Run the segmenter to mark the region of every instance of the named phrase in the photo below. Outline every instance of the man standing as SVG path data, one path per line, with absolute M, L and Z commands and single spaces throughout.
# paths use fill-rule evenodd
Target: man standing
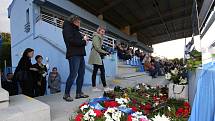
M 74 17 L 69 17 L 69 19 L 64 22 L 63 29 L 63 34 L 64 40 L 67 50 L 66 55 L 66 59 L 68 59 L 69 63 L 70 73 L 66 83 L 65 93 L 63 99 L 69 102 L 73 101 L 72 97 L 70 95 L 70 91 L 74 81 L 76 79 L 77 88 L 76 89 L 76 99 L 83 98 L 88 98 L 89 96 L 84 94 L 82 91 L 82 87 L 84 79 L 85 69 L 85 63 L 84 56 L 86 56 L 85 47 L 87 43 L 88 39 L 87 36 L 85 36 L 83 37 L 79 31 L 80 27 L 80 18 L 77 16 L 72 16 Z M 76 78 L 77 76 L 77 80 Z

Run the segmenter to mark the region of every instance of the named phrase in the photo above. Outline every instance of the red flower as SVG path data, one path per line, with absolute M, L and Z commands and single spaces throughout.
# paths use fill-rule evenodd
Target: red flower
M 137 108 L 134 106 L 132 106 L 131 109 L 135 112 L 137 112 Z
M 177 112 L 182 113 L 183 113 L 184 109 L 183 111 L 183 108 L 179 108 L 177 111 Z
M 94 109 L 95 110 L 93 110 L 95 114 L 96 112 L 96 117 L 101 117 L 103 115 L 102 111 Z
M 185 108 L 190 108 L 190 104 L 188 102 L 184 102 L 184 104 L 183 104 Z
M 148 110 L 144 109 L 144 114 L 147 115 L 150 113 L 150 110 Z
M 179 108 L 176 112 L 176 116 L 179 117 L 183 114 L 184 110 L 183 108 Z
M 120 105 L 115 101 L 108 101 L 104 102 L 104 104 L 105 108 L 112 107 L 118 107 Z
M 127 121 L 132 121 L 132 117 L 133 116 L 129 115 L 128 114 Z
M 133 99 L 132 102 L 133 104 L 137 104 L 137 100 Z
M 79 114 L 75 117 L 75 121 L 82 121 L 83 115 L 84 114 Z
M 180 117 L 181 114 L 178 112 L 176 112 L 176 116 L 179 117 Z
M 85 105 L 87 105 L 89 104 L 85 102 L 85 103 L 82 104 L 78 107 L 80 108 Z
M 157 96 L 153 96 L 153 98 L 154 102 L 158 101 L 158 97 Z
M 161 96 L 160 99 L 162 100 L 166 100 L 168 98 L 165 94 L 164 96 Z
M 188 117 L 188 116 L 190 113 L 191 112 L 187 109 L 186 108 L 183 112 L 183 117 Z
M 144 110 L 145 108 L 145 106 L 141 104 L 139 105 L 141 106 L 139 106 L 141 110 Z
M 149 110 L 153 107 L 149 104 L 146 104 L 144 107 L 144 109 Z

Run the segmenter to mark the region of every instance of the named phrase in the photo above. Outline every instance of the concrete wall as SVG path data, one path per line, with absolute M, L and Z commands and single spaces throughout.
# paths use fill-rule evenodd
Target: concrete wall
M 11 9 L 10 18 L 11 36 L 12 34 L 11 39 L 12 39 L 11 41 L 12 55 L 12 65 L 17 65 L 17 56 L 19 56 L 22 54 L 17 52 L 22 52 L 17 50 L 23 50 L 23 48 L 21 47 L 17 47 L 17 45 L 23 41 L 28 40 L 32 40 L 33 30 L 33 7 L 32 0 L 14 0 Z M 26 10 L 29 9 L 29 14 L 30 30 L 27 34 L 25 31 L 25 25 L 27 24 L 26 19 Z

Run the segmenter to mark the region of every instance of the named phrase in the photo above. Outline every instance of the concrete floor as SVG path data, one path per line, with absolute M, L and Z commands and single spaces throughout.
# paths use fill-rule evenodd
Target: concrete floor
M 103 92 L 92 92 L 91 87 L 89 86 L 84 86 L 82 91 L 90 96 L 88 99 L 81 99 L 75 100 L 72 102 L 67 102 L 62 99 L 63 95 L 64 94 L 60 93 L 52 95 L 48 95 L 35 98 L 49 105 L 51 109 L 51 117 L 52 121 L 69 121 L 69 117 L 70 119 L 72 115 L 75 115 L 75 113 L 80 105 L 84 102 L 90 99 L 90 98 L 94 98 L 99 97 L 103 95 Z M 114 88 L 113 87 L 118 85 L 122 87 L 132 87 L 139 83 L 144 83 L 153 86 L 163 85 L 167 85 L 169 83 L 164 77 L 160 77 L 153 79 L 146 73 L 144 72 L 136 72 L 136 71 L 135 67 L 132 67 L 127 65 L 119 64 L 118 69 L 117 76 L 113 79 L 114 78 L 111 79 L 107 78 L 107 83 L 110 87 Z M 74 92 L 75 94 L 75 86 L 73 86 L 71 92 L 71 96 L 74 97 L 75 97 Z M 102 86 L 100 83 L 99 88 L 102 88 Z M 64 84 L 63 87 L 65 86 Z
M 99 97 L 103 95 L 103 92 L 93 92 L 91 91 L 91 87 L 87 86 L 83 87 L 83 92 L 84 92 L 90 96 L 88 99 L 81 99 L 75 100 L 72 102 L 66 102 L 62 99 L 63 95 L 64 94 L 58 93 L 59 94 L 49 95 L 35 98 L 49 105 L 51 109 L 51 117 L 52 121 L 69 121 L 69 118 L 73 115 L 75 115 L 75 111 L 77 111 L 78 107 L 84 102 L 91 98 L 94 98 Z M 153 79 L 145 73 L 141 75 L 137 74 L 139 75 L 135 77 L 132 76 L 132 74 L 130 78 L 126 77 L 127 78 L 117 78 L 112 81 L 108 81 L 110 82 L 108 84 L 112 87 L 119 85 L 123 87 L 132 87 L 137 84 L 139 83 L 143 83 L 148 84 L 152 86 L 164 85 L 168 84 L 168 81 L 165 80 L 164 77 L 160 77 Z M 73 88 L 71 92 L 72 97 L 74 97 L 75 88 Z M 100 84 L 99 88 L 102 88 Z
M 69 119 L 72 115 L 76 115 L 73 113 L 78 109 L 79 105 L 80 105 L 84 102 L 91 98 L 93 98 L 97 97 L 102 96 L 103 92 L 92 92 L 90 87 L 86 87 L 83 89 L 83 93 L 84 92 L 90 96 L 88 99 L 82 99 L 75 100 L 72 102 L 67 102 L 62 99 L 63 95 L 62 93 L 55 94 L 53 95 L 49 95 L 35 98 L 49 105 L 51 109 L 51 120 L 54 121 L 69 121 Z M 75 97 L 74 93 L 72 93 L 71 96 L 74 97 Z M 73 92 L 75 92 L 75 90 L 70 91 Z

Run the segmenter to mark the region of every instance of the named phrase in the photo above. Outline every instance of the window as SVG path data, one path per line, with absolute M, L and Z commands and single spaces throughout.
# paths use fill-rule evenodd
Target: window
M 26 11 L 26 23 L 30 23 L 29 16 L 29 7 Z
M 24 25 L 25 31 L 26 33 L 30 32 L 30 26 L 29 13 L 29 7 L 26 11 L 26 22 L 25 27 Z

